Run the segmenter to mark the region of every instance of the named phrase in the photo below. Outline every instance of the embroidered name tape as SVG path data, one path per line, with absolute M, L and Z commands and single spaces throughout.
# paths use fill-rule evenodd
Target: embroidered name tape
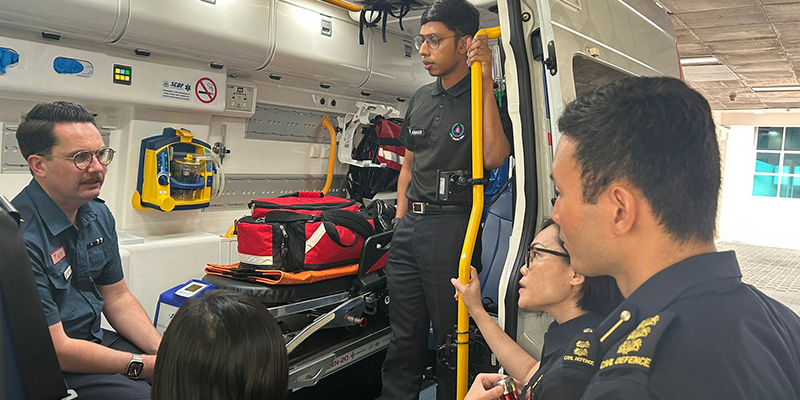
M 64 259 L 66 255 L 64 247 L 63 246 L 49 254 L 53 265 L 55 265 L 59 262 Z

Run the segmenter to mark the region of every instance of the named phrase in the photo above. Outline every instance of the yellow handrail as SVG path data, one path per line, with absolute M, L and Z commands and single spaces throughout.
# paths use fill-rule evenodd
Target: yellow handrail
M 335 130 L 330 121 L 330 117 L 328 115 L 324 115 L 321 123 L 322 127 L 328 130 L 331 140 L 331 144 L 326 182 L 321 192 L 325 195 L 329 191 L 332 181 L 334 166 L 335 162 L 334 157 L 336 153 L 336 135 Z M 220 236 L 224 238 L 231 238 L 235 236 L 235 222 L 224 235 Z
M 330 121 L 330 117 L 328 115 L 324 115 L 322 119 L 322 127 L 326 128 L 330 135 L 331 140 L 329 156 L 328 168 L 325 186 L 323 188 L 321 192 L 326 195 L 331 186 L 334 169 L 335 158 L 336 150 L 336 134 L 334 129 Z
M 350 3 L 346 1 L 340 0 L 321 0 L 321 1 L 340 7 L 353 12 L 359 12 L 364 8 L 356 4 Z
M 484 171 L 483 154 L 483 100 L 482 67 L 479 62 L 474 62 L 471 66 L 472 149 L 472 176 L 474 180 L 482 179 Z M 473 199 L 469 222 L 459 264 L 459 281 L 464 284 L 469 284 L 470 266 L 484 205 L 484 184 L 474 184 L 473 189 Z M 469 317 L 468 310 L 462 299 L 459 296 L 458 312 L 457 339 L 457 400 L 462 400 L 466 397 L 469 353 Z M 485 34 L 490 39 L 501 37 L 500 26 L 477 31 L 474 37 Z

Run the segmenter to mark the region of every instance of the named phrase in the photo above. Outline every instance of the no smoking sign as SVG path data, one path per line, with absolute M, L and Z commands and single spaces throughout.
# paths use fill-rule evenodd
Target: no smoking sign
M 198 80 L 195 85 L 195 94 L 198 100 L 203 103 L 207 104 L 211 103 L 216 99 L 217 93 L 217 87 L 214 81 L 207 77 L 203 77 Z

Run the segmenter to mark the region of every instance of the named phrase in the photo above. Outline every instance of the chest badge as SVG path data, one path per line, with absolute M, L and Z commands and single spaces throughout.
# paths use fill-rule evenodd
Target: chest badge
M 64 247 L 62 246 L 56 250 L 51 253 L 50 252 L 50 257 L 53 264 L 54 265 L 55 265 L 59 262 L 65 258 L 66 254 Z
M 465 136 L 465 129 L 463 124 L 459 123 L 455 123 L 451 128 L 450 133 L 449 131 L 450 136 L 454 141 L 458 141 L 462 140 Z

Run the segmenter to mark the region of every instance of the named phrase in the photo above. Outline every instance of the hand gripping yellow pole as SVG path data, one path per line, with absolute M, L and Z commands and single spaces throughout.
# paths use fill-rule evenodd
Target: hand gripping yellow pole
M 335 160 L 336 148 L 336 134 L 334 128 L 331 123 L 329 115 L 324 115 L 322 119 L 322 127 L 328 130 L 331 139 L 330 143 L 330 147 L 328 168 L 325 186 L 322 190 L 323 195 L 327 193 L 331 187 Z
M 482 67 L 479 62 L 474 62 L 471 66 L 472 159 L 472 179 L 482 179 L 484 171 L 483 154 L 483 94 Z M 471 261 L 484 205 L 484 184 L 473 184 L 473 199 L 469 222 L 459 264 L 459 281 L 465 284 L 469 283 Z M 467 392 L 469 349 L 469 317 L 468 310 L 462 299 L 459 296 L 457 334 L 457 400 L 463 400 Z M 500 26 L 477 31 L 475 37 L 484 34 L 490 39 L 500 38 Z

